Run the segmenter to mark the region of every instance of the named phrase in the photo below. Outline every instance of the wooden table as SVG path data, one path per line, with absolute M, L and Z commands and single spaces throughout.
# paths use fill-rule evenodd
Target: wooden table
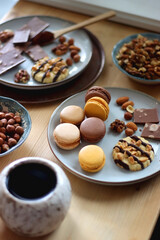
M 147 240 L 151 235 L 159 213 L 160 205 L 159 197 L 160 195 L 160 175 L 157 176 L 147 181 L 134 185 L 117 187 L 98 185 L 82 180 L 65 170 L 66 173 L 71 183 L 72 189 L 72 199 L 69 211 L 65 219 L 59 228 L 54 233 L 37 239 L 50 240 L 64 240 L 68 239 L 77 240 L 107 240 L 105 239 L 114 240 L 120 239 L 127 240 Z M 106 61 L 104 69 L 101 75 L 95 83 L 95 85 L 115 87 L 116 86 L 140 90 L 160 100 L 159 86 L 149 86 L 140 84 L 130 80 L 117 69 L 112 62 L 111 53 L 113 46 L 121 39 L 128 35 L 136 33 L 144 32 L 144 30 L 107 21 L 103 21 L 87 27 L 100 41 L 105 51 L 106 57 Z M 54 110 L 61 102 L 58 102 L 32 105 L 28 104 L 24 104 L 30 114 L 32 121 L 32 130 L 26 142 L 17 150 L 7 156 L 0 159 L 0 169 L 2 169 L 11 162 L 22 157 L 31 156 L 40 156 L 51 160 L 57 162 L 50 149 L 47 140 L 47 129 L 50 118 Z M 30 15 L 48 15 L 63 18 L 75 22 L 79 22 L 89 18 L 88 16 L 47 6 L 20 0 L 9 13 L 5 16 L 3 20 L 11 19 L 15 17 Z M 0 239 L 24 240 L 29 238 L 23 238 L 16 235 L 6 228 L 6 227 L 0 219 Z

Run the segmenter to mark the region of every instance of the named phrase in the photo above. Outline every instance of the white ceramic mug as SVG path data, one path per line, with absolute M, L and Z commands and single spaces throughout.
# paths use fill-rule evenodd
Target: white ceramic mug
M 20 235 L 34 237 L 45 235 L 55 230 L 63 220 L 69 208 L 71 199 L 71 188 L 69 180 L 63 170 L 56 164 L 51 161 L 37 157 L 27 157 L 15 161 L 4 168 L 0 175 L 0 214 L 3 220 L 11 230 Z

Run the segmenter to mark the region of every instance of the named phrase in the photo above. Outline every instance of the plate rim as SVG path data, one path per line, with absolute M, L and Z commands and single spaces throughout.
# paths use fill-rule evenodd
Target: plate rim
M 84 180 L 98 184 L 112 186 L 120 186 L 129 185 L 145 181 L 159 174 L 160 172 L 160 168 L 155 172 L 154 173 L 144 177 L 141 177 L 141 178 L 129 181 L 118 181 L 120 182 L 103 181 L 94 179 L 88 176 L 86 176 L 82 173 L 80 173 L 71 169 L 58 158 L 55 153 L 51 146 L 51 141 L 49 137 L 49 134 L 50 126 L 52 122 L 52 118 L 65 102 L 66 102 L 72 98 L 76 97 L 76 95 L 79 95 L 87 91 L 85 89 L 84 91 L 77 93 L 69 97 L 62 102 L 53 112 L 51 116 L 48 124 L 47 133 L 47 138 L 49 146 L 52 152 L 59 163 L 66 169 L 74 175 Z M 136 92 L 139 94 L 146 96 L 155 101 L 160 105 L 160 101 L 150 95 L 145 93 L 138 90 L 131 89 L 127 88 L 111 87 L 103 87 L 106 88 L 108 90 L 112 89 L 116 89 L 116 90 L 120 89 L 124 91 Z
M 119 65 L 117 60 L 116 57 L 116 52 L 118 52 L 120 48 L 121 48 L 124 43 L 127 43 L 138 36 L 139 35 L 145 36 L 145 37 L 149 36 L 153 36 L 153 38 L 152 39 L 156 37 L 157 36 L 160 41 L 160 34 L 156 33 L 146 32 L 142 32 L 144 33 L 138 33 L 130 35 L 118 41 L 114 46 L 112 50 L 111 57 L 112 55 L 112 59 L 115 65 L 119 70 L 130 78 L 137 82 L 142 83 L 147 85 L 147 84 L 149 85 L 160 84 L 160 78 L 158 79 L 156 79 L 150 80 L 135 76 L 134 76 L 130 74 L 126 71 Z
M 1 78 L 1 74 L 0 77 L 0 83 L 6 86 L 13 88 L 25 90 L 41 90 L 50 88 L 54 88 L 66 85 L 68 83 L 75 80 L 87 67 L 89 64 L 91 60 L 93 52 L 93 49 L 92 42 L 88 33 L 87 29 L 83 28 L 81 28 L 74 31 L 83 31 L 88 37 L 89 43 L 90 41 L 91 50 L 90 55 L 88 59 L 88 61 L 84 68 L 79 72 L 78 72 L 73 76 L 71 78 L 65 79 L 61 81 L 54 83 L 47 83 L 44 85 L 38 85 L 36 86 L 28 85 L 20 83 L 16 83 L 16 84 L 11 82 L 9 83 Z M 7 20 L 0 23 L 0 27 L 4 24 L 8 24 L 13 21 L 16 20 L 26 19 L 30 19 L 34 17 L 44 18 L 48 18 L 52 20 L 55 19 L 60 20 L 66 22 L 70 24 L 77 24 L 74 22 L 62 18 L 46 15 L 28 15 L 24 16 L 21 16 L 10 19 Z M 34 62 L 33 63 L 34 65 Z

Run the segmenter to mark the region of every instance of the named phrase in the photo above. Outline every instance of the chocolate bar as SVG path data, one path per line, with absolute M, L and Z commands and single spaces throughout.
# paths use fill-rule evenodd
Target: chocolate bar
M 33 38 L 49 26 L 49 23 L 46 22 L 37 17 L 35 17 L 33 18 L 20 29 L 21 30 L 25 30 L 29 29 L 30 31 L 30 36 L 31 40 Z
M 9 40 L 0 48 L 0 54 L 2 54 L 6 53 L 15 49 L 19 50 L 21 53 L 32 43 L 28 42 L 25 43 L 21 44 L 20 44 L 16 46 L 13 44 L 13 38 Z
M 156 108 L 151 108 L 153 109 L 135 109 L 134 114 L 134 122 L 137 123 L 142 123 L 140 124 L 149 123 L 159 123 L 159 121 L 158 112 Z
M 27 30 L 19 30 L 15 31 L 15 33 L 13 39 L 13 43 L 15 44 L 19 44 L 28 42 L 29 37 L 30 33 L 30 29 L 25 29 Z
M 49 55 L 38 45 L 33 45 L 35 46 L 30 46 L 30 47 L 26 49 L 25 54 L 26 52 L 33 61 L 37 61 L 40 60 L 40 59 L 45 57 Z
M 15 49 L 14 49 L 10 51 L 1 55 L 0 56 L 0 74 L 1 74 L 20 64 L 25 61 L 24 57 L 21 55 L 19 50 Z
M 155 140 L 160 140 L 160 126 L 159 124 L 151 123 L 146 123 L 142 131 L 141 137 L 148 138 L 157 139 Z

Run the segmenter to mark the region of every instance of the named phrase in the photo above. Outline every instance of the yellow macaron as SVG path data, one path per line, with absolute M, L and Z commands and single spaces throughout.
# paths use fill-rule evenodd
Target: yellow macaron
M 96 145 L 87 145 L 80 150 L 79 155 L 79 162 L 82 169 L 88 172 L 97 172 L 101 170 L 105 164 L 105 156 L 104 152 L 102 148 Z
M 85 114 L 88 117 L 97 117 L 103 120 L 104 121 L 108 118 L 109 112 L 109 106 L 107 102 L 103 99 L 100 97 L 93 97 L 89 99 L 86 103 L 84 108 Z

